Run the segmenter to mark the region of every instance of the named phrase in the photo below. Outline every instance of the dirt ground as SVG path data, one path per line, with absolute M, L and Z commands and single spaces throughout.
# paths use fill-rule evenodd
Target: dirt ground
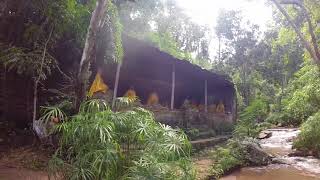
M 208 179 L 208 178 L 210 174 L 210 166 L 212 166 L 213 162 L 211 159 L 202 158 L 200 159 L 194 160 L 194 162 L 197 172 L 197 180 L 204 180 Z
M 48 174 L 46 170 L 47 168 L 47 163 L 49 160 L 52 153 L 50 150 L 41 147 L 27 146 L 26 147 L 14 148 L 7 149 L 1 151 L 0 158 L 0 180 L 48 180 Z

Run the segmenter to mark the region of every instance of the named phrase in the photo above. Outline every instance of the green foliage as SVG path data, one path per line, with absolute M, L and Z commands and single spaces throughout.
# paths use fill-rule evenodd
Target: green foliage
M 187 60 L 192 57 L 188 54 L 186 54 L 181 50 L 179 49 L 176 41 L 174 41 L 174 40 L 169 33 L 165 33 L 161 34 L 157 33 L 149 33 L 146 39 L 151 42 L 157 47 L 161 50 L 168 53 L 173 56 L 180 59 L 185 59 Z
M 246 147 L 243 144 L 243 142 L 247 142 L 252 143 L 257 143 L 251 139 L 242 139 L 242 143 L 240 140 L 236 139 L 232 139 L 228 141 L 228 142 L 225 146 L 221 147 L 219 147 L 211 153 L 211 157 L 214 161 L 214 162 L 211 168 L 211 174 L 217 179 L 226 173 L 227 173 L 239 167 L 243 167 L 248 165 L 250 164 L 249 157 L 251 156 L 247 151 Z
M 110 18 L 110 26 L 112 30 L 111 31 L 113 52 L 112 54 L 114 54 L 114 60 L 118 62 L 121 62 L 124 55 L 124 53 L 122 45 L 122 34 L 123 28 L 121 22 L 120 24 L 120 20 L 117 7 L 110 1 L 109 2 L 107 6 L 108 7 L 107 12 Z
M 218 178 L 225 174 L 225 173 L 230 171 L 235 168 L 240 166 L 243 164 L 243 160 L 241 158 L 239 159 L 238 155 L 235 153 L 236 151 L 232 149 L 227 147 L 228 148 L 219 147 L 214 153 L 213 159 L 215 159 L 214 166 L 213 164 L 211 171 L 212 176 Z
M 223 121 L 223 122 L 218 123 L 220 124 L 215 125 L 214 130 L 218 135 L 219 133 L 219 135 L 232 133 L 234 129 L 234 124 L 232 123 Z
M 124 32 L 129 35 L 152 43 L 163 51 L 168 53 L 178 58 L 187 60 L 204 68 L 210 69 L 211 65 L 209 56 L 210 34 L 210 28 L 205 26 L 201 26 L 191 20 L 178 3 L 174 1 L 151 0 L 141 0 L 133 2 L 129 1 L 120 5 L 120 11 L 121 21 L 124 26 Z
M 102 103 L 96 100 L 92 100 L 82 105 L 81 112 L 73 117 L 68 121 L 60 124 L 56 127 L 56 131 L 60 134 L 61 139 L 59 148 L 50 163 L 50 168 L 53 175 L 57 172 L 61 173 L 67 179 L 166 179 L 194 179 L 194 172 L 189 158 L 191 146 L 184 133 L 180 130 L 175 130 L 168 126 L 156 123 L 151 113 L 141 108 L 137 108 L 127 111 L 113 112 Z
M 318 156 L 320 155 L 320 130 L 319 132 L 320 126 L 320 112 L 317 112 L 317 113 L 307 119 L 307 121 L 303 123 L 300 129 L 301 129 L 301 131 L 298 136 L 296 140 L 294 142 L 294 148 L 296 148 L 303 151 L 307 151 L 307 152 L 311 150 L 313 153 L 314 154 Z
M 307 63 L 303 68 L 297 72 L 296 77 L 291 83 L 288 89 L 288 94 L 283 103 L 284 103 L 285 107 L 285 111 L 289 114 L 292 119 L 294 124 L 299 124 L 307 119 L 308 117 L 317 112 L 320 107 L 320 72 L 318 67 Z
M 185 130 L 186 133 L 191 140 L 193 140 L 197 138 L 198 136 L 199 138 L 200 133 L 199 129 L 193 128 Z
M 214 162 L 211 168 L 211 173 L 213 177 L 218 178 L 227 173 L 235 169 L 240 167 L 253 166 L 258 166 L 267 165 L 271 159 L 268 154 L 263 152 L 260 148 L 259 144 L 255 139 L 249 138 L 244 138 L 238 139 L 234 138 L 230 139 L 226 145 L 218 148 L 212 152 L 211 151 L 211 156 Z
M 58 65 L 55 59 L 47 52 L 45 55 L 45 60 L 43 66 L 41 65 L 42 63 L 43 53 L 44 49 L 42 47 L 38 47 L 35 49 L 31 49 L 19 47 L 13 47 L 2 45 L 2 47 L 0 43 L 0 63 L 4 64 L 8 69 L 9 71 L 12 70 L 16 71 L 19 74 L 28 76 L 33 78 L 40 77 L 40 80 L 44 80 L 48 78 L 46 77 L 51 74 L 53 70 L 54 69 L 58 67 Z
M 261 130 L 262 130 L 258 123 L 264 121 L 264 120 L 267 116 L 269 111 L 269 107 L 267 102 L 261 99 L 255 99 L 240 115 L 240 119 L 237 125 L 236 126 L 234 133 L 238 136 L 243 136 L 256 137 Z
M 67 120 L 67 117 L 65 113 L 58 107 L 53 106 L 51 107 L 43 107 L 41 108 L 41 112 L 39 112 L 43 115 L 38 119 L 41 121 L 46 124 L 50 122 L 53 118 L 58 118 L 59 121 L 63 121 Z
M 288 113 L 284 112 L 276 112 L 269 114 L 269 115 L 266 119 L 265 121 L 269 123 L 274 125 L 278 125 L 281 124 L 283 126 L 288 126 L 294 124 L 294 121 L 293 120 Z

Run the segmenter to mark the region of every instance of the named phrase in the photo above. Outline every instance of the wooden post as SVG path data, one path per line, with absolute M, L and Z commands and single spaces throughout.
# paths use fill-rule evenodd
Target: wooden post
M 208 97 L 207 84 L 207 80 L 205 80 L 205 89 L 204 87 L 205 91 L 204 94 L 205 92 L 205 111 L 207 114 L 208 110 Z
M 115 103 L 117 96 L 118 87 L 119 83 L 120 71 L 121 67 L 121 63 L 120 61 L 117 65 L 116 75 L 115 79 L 114 90 L 112 102 L 112 109 L 114 109 Z
M 175 109 L 174 108 L 174 100 L 175 96 L 174 98 L 175 90 L 175 64 L 173 64 L 172 69 L 172 82 L 171 97 L 171 110 Z

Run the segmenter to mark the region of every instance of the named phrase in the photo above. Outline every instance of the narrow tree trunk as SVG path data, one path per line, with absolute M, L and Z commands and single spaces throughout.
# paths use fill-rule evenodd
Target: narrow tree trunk
M 33 124 L 35 123 L 37 116 L 37 103 L 38 87 L 39 82 L 40 84 L 41 78 L 41 74 L 39 74 L 38 77 L 35 77 L 34 82 L 33 104 L 33 116 L 32 121 L 33 119 Z M 45 43 L 43 52 L 41 62 L 40 69 L 40 73 L 42 73 L 43 68 L 45 61 L 46 54 L 47 50 L 47 46 L 51 38 L 53 31 L 53 26 L 50 32 L 49 36 L 46 42 Z
M 170 107 L 172 111 L 174 108 L 175 91 L 175 64 L 173 64 L 172 69 L 172 82 L 171 97 L 171 105 Z
M 80 103 L 85 99 L 86 95 L 87 86 L 88 80 L 88 75 L 90 63 L 92 59 L 94 52 L 94 47 L 96 43 L 96 38 L 104 18 L 107 7 L 107 4 L 108 0 L 98 0 L 96 4 L 96 7 L 92 14 L 86 37 L 85 45 L 79 67 L 77 81 L 77 87 L 78 85 L 77 92 L 76 106 L 77 110 L 80 106 Z
M 205 99 L 205 111 L 207 114 L 208 110 L 208 89 L 207 91 L 208 85 L 207 80 L 205 80 L 205 92 L 204 90 L 205 97 L 204 95 Z
M 112 102 L 112 109 L 114 109 L 115 103 L 117 96 L 118 87 L 119 83 L 120 71 L 121 67 L 121 63 L 119 62 L 117 66 L 117 68 L 115 80 L 114 90 Z
M 38 81 L 36 80 L 34 80 L 34 84 L 33 97 L 33 114 L 32 119 L 33 123 L 36 121 L 37 117 L 37 101 L 38 89 L 37 91 L 38 85 Z

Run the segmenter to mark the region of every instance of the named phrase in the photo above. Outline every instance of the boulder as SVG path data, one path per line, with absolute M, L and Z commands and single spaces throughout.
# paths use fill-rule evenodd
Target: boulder
M 264 131 L 260 132 L 260 134 L 258 135 L 258 139 L 263 139 L 270 138 L 272 136 L 272 132 L 270 131 Z
M 284 164 L 288 165 L 289 163 L 284 160 L 285 159 L 277 158 L 273 158 L 271 163 L 274 164 Z
M 258 143 L 253 140 L 249 139 L 245 139 L 245 140 L 240 142 L 241 147 L 245 153 L 245 158 L 249 165 L 256 166 L 262 166 L 270 164 L 272 162 L 272 158 L 268 153 L 264 152 Z

